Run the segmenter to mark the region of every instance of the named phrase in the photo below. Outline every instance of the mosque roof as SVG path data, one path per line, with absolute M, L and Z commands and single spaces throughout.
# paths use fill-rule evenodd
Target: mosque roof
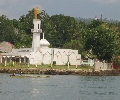
M 44 37 L 44 32 L 43 35 L 43 39 L 40 40 L 40 46 L 44 46 L 45 47 L 46 46 L 47 48 L 50 44 Z
M 5 52 L 11 52 L 14 46 L 14 45 L 9 42 L 4 41 L 0 43 L 0 51 Z
M 45 39 L 41 39 L 40 42 L 40 46 L 49 46 L 51 44 Z

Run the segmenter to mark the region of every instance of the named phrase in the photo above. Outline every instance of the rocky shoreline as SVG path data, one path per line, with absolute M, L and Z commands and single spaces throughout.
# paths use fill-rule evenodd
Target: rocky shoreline
M 51 75 L 74 75 L 89 76 L 120 76 L 120 70 L 114 70 L 116 69 L 110 70 L 102 70 L 96 71 L 89 69 L 91 70 L 87 70 L 73 69 L 67 69 L 63 70 L 53 69 L 47 69 L 43 70 L 39 69 L 35 68 L 37 69 L 28 69 L 30 68 L 24 69 L 13 69 L 3 68 L 5 69 L 0 69 L 0 73 L 14 74 L 12 73 L 20 74 L 22 71 L 22 74 L 36 74 Z

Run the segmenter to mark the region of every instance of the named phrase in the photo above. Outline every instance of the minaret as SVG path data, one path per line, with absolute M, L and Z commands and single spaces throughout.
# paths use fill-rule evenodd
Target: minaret
M 31 31 L 33 34 L 32 48 L 33 53 L 34 52 L 37 52 L 40 48 L 40 33 L 42 33 L 42 29 L 40 29 L 41 25 L 41 20 L 37 18 L 37 16 L 40 12 L 37 6 L 35 9 L 34 7 L 34 12 L 35 18 L 33 19 L 34 29 L 31 29 Z

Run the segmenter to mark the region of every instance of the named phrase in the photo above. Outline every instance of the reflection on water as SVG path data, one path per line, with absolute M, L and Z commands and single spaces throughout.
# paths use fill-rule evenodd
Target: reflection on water
M 120 96 L 120 86 L 119 88 L 120 81 L 120 77 L 118 76 L 105 76 L 101 77 L 97 76 L 84 76 L 60 75 L 50 76 L 50 78 L 10 78 L 9 75 L 4 74 L 0 74 L 0 100 L 119 100 Z

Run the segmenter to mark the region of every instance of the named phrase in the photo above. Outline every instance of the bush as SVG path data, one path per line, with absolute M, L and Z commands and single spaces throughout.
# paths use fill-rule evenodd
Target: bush
M 68 62 L 64 65 L 67 66 L 68 66 Z M 71 65 L 70 61 L 69 63 L 69 67 Z
M 56 65 L 56 61 L 53 61 L 53 65 L 55 66 Z
M 88 64 L 81 64 L 81 66 L 79 67 L 84 68 L 90 68 L 90 65 Z
M 41 64 L 42 65 L 44 65 L 43 61 Z
M 112 60 L 115 65 L 120 65 L 120 57 L 114 57 L 113 60 Z

